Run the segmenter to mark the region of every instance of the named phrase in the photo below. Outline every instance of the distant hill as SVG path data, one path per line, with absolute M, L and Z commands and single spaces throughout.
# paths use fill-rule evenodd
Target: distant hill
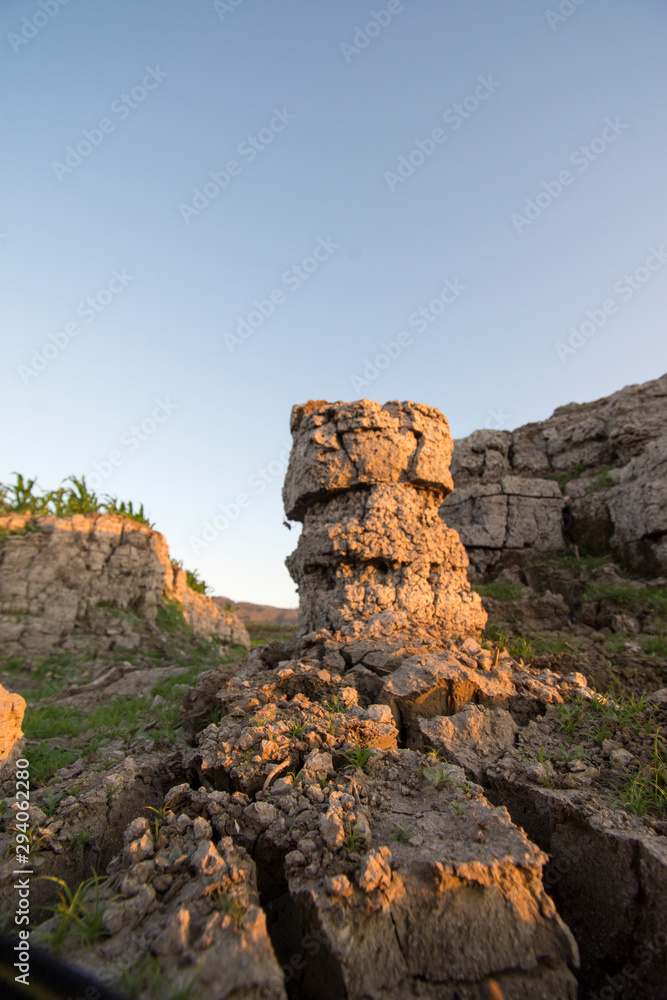
M 230 605 L 230 609 L 243 623 L 250 622 L 285 625 L 296 625 L 298 618 L 298 608 L 286 609 L 265 605 L 246 602 L 235 602 L 224 596 L 212 598 L 224 610 Z

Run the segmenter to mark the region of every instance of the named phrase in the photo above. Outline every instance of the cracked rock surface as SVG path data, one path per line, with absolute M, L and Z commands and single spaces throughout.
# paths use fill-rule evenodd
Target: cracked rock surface
M 432 624 L 452 635 L 478 634 L 487 620 L 478 596 L 470 590 L 466 573 L 468 560 L 457 533 L 444 526 L 437 509 L 452 487 L 449 465 L 452 443 L 446 417 L 434 408 L 410 402 L 377 403 L 365 400 L 349 403 L 312 402 L 293 408 L 291 422 L 293 445 L 283 493 L 287 516 L 304 522 L 296 551 L 286 561 L 300 593 L 299 630 L 302 634 L 318 628 L 338 628 L 379 615 L 409 618 L 411 623 Z
M 236 616 L 220 608 L 213 600 L 187 586 L 185 571 L 171 563 L 165 537 L 144 524 L 123 516 L 103 514 L 34 517 L 29 514 L 14 514 L 0 517 L 0 605 L 0 646 L 3 656 L 41 657 L 74 649 L 85 640 L 85 619 L 90 610 L 101 604 L 134 611 L 153 622 L 163 595 L 182 604 L 184 616 L 198 637 L 216 637 L 225 643 L 249 646 L 248 632 Z M 121 639 L 131 649 L 132 638 Z

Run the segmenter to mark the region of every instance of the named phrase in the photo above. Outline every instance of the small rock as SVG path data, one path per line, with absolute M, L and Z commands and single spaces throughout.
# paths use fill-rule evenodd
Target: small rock
M 267 802 L 258 801 L 251 804 L 244 809 L 244 816 L 254 825 L 262 829 L 269 827 L 278 817 L 278 811 L 275 806 Z
M 331 851 L 337 851 L 343 844 L 345 837 L 345 830 L 341 814 L 338 808 L 330 807 L 328 811 L 320 817 L 320 831 L 325 844 Z
M 385 846 L 378 850 L 370 852 L 362 858 L 359 876 L 359 887 L 368 894 L 378 888 L 388 886 L 391 880 L 391 850 Z
M 196 840 L 210 840 L 212 836 L 212 828 L 210 823 L 204 818 L 200 816 L 195 818 L 193 825 L 193 832 Z
M 329 777 L 335 775 L 331 754 L 327 752 L 321 752 L 314 750 L 306 756 L 303 767 L 305 771 L 315 774 L 320 773 L 324 773 Z
M 610 755 L 610 762 L 614 765 L 620 767 L 625 767 L 634 759 L 634 755 L 628 751 L 620 747 L 619 749 L 613 750 Z
M 225 862 L 218 852 L 213 843 L 209 840 L 202 840 L 198 845 L 196 850 L 190 861 L 190 866 L 195 873 L 206 876 L 219 875 L 225 868 Z
M 352 890 L 352 886 L 347 876 L 341 874 L 324 879 L 325 890 L 331 895 L 340 896 L 347 896 L 351 894 Z
M 299 850 L 294 850 L 285 855 L 285 867 L 294 867 L 301 866 L 306 864 L 306 858 Z
M 156 954 L 167 955 L 181 954 L 187 947 L 190 922 L 190 914 L 188 908 L 182 907 L 171 916 L 165 929 L 155 942 L 153 947 Z
M 150 826 L 148 820 L 144 817 L 138 817 L 128 825 L 124 832 L 123 839 L 125 844 L 131 843 L 132 841 L 140 839 L 145 833 L 150 831 Z
M 394 718 L 391 709 L 388 705 L 373 704 L 368 707 L 367 714 L 372 721 L 385 724 L 394 724 Z
M 540 763 L 537 763 L 527 768 L 525 772 L 526 778 L 532 782 L 538 784 L 544 784 L 547 780 L 547 771 L 544 765 Z

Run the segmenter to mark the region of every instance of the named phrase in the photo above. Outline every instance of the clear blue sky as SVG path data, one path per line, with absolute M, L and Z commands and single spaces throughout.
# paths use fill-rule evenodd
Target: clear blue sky
M 457 438 L 483 426 L 512 427 L 547 417 L 558 404 L 594 399 L 665 372 L 667 283 L 666 91 L 667 4 L 660 0 L 510 3 L 491 0 L 241 0 L 68 0 L 3 0 L 0 23 L 3 163 L 0 250 L 3 265 L 2 482 L 16 469 L 53 488 L 68 474 L 85 474 L 101 491 L 143 503 L 175 556 L 231 598 L 294 606 L 297 594 L 282 562 L 299 535 L 283 528 L 281 496 L 291 405 L 313 399 L 413 399 L 441 408 Z

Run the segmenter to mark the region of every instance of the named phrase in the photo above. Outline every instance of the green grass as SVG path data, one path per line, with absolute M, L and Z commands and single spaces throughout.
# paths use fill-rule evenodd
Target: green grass
M 343 755 L 349 766 L 353 766 L 364 771 L 368 763 L 375 752 L 371 747 L 362 747 L 358 746 L 353 750 Z
M 72 931 L 84 944 L 91 944 L 100 938 L 106 936 L 102 923 L 107 904 L 102 904 L 99 897 L 100 877 L 96 873 L 93 877 L 84 880 L 72 891 L 65 881 L 54 876 L 39 876 L 39 878 L 52 881 L 60 886 L 58 901 L 54 906 L 49 907 L 59 919 L 54 929 L 48 932 L 48 945 L 55 954 L 59 953 L 66 939 Z M 44 932 L 38 932 L 36 936 L 41 937 Z
M 143 504 L 135 509 L 132 502 L 119 501 L 115 498 L 107 495 L 99 497 L 87 487 L 84 476 L 79 477 L 70 476 L 62 482 L 70 485 L 64 485 L 55 490 L 42 491 L 38 488 L 36 479 L 25 478 L 19 473 L 15 473 L 15 484 L 0 484 L 0 515 L 15 513 L 27 513 L 36 516 L 50 516 L 67 517 L 77 514 L 104 513 L 120 515 L 152 527 L 144 511 Z
M 294 637 L 296 633 L 296 626 L 292 626 L 266 623 L 246 622 L 246 627 L 250 637 L 251 643 L 251 648 L 264 645 L 272 641 L 284 642 Z
M 597 473 L 590 485 L 586 487 L 585 492 L 588 494 L 597 492 L 611 487 L 615 485 L 613 480 L 610 475 L 610 471 L 618 466 L 615 465 L 611 465 L 605 467 Z
M 497 580 L 487 584 L 477 584 L 472 587 L 481 597 L 489 597 L 504 602 L 516 600 L 521 598 L 524 592 L 524 588 L 517 584 L 504 580 Z
M 635 586 L 629 581 L 621 581 L 605 582 L 601 581 L 590 583 L 582 596 L 582 602 L 595 601 L 604 601 L 616 603 L 636 613 L 653 614 L 667 616 L 667 588 L 661 587 L 652 587 L 640 588 Z
M 598 697 L 590 701 L 579 698 L 572 702 L 557 705 L 556 719 L 561 732 L 573 740 L 579 740 L 583 737 L 601 746 L 605 739 L 616 739 L 629 730 L 643 749 L 637 768 L 614 780 L 614 789 L 617 801 L 625 809 L 638 815 L 652 814 L 661 817 L 667 816 L 667 745 L 655 721 L 653 708 L 648 709 L 645 698 L 632 696 L 615 695 L 614 699 Z M 578 743 L 570 753 L 570 760 L 584 756 L 584 744 Z M 563 757 L 569 752 L 561 750 Z

